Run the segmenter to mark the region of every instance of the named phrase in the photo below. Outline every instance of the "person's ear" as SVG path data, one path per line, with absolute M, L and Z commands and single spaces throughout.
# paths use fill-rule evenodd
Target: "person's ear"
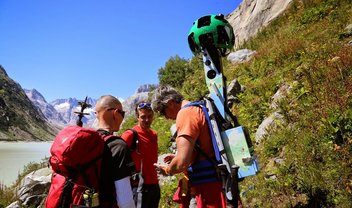
M 169 107 L 173 109 L 177 103 L 173 100 L 170 100 L 167 102 Z
M 115 109 L 112 114 L 113 118 L 114 123 L 116 119 L 115 118 L 115 114 L 117 110 Z

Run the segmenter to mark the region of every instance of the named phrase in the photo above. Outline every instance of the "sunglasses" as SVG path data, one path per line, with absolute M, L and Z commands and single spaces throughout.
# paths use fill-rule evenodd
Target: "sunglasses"
M 142 102 L 144 103 L 139 103 L 137 107 L 138 111 L 140 109 L 146 108 L 151 109 L 151 103 Z
M 120 115 L 124 118 L 126 112 L 120 109 L 114 108 L 110 108 L 105 111 L 117 110 L 118 113 L 120 113 Z

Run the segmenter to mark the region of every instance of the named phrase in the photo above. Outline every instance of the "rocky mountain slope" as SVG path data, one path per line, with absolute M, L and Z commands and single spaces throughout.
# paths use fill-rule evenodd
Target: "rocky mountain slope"
M 241 4 L 233 12 L 229 14 L 226 18 L 232 26 L 234 30 L 235 38 L 235 48 L 239 47 L 243 42 L 247 40 L 256 35 L 258 31 L 262 28 L 266 26 L 286 10 L 286 9 L 293 0 L 243 0 Z
M 35 106 L 39 108 L 39 109 L 50 122 L 55 123 L 61 124 L 65 124 L 67 123 L 66 121 L 60 113 L 50 104 L 46 101 L 42 94 L 35 89 L 31 89 L 31 90 L 24 89 L 25 92 L 27 96 L 32 102 Z
M 49 125 L 45 117 L 41 111 L 31 102 L 20 85 L 9 77 L 6 72 L 4 68 L 0 64 L 0 139 L 5 141 L 22 140 L 52 140 L 55 133 L 55 129 Z

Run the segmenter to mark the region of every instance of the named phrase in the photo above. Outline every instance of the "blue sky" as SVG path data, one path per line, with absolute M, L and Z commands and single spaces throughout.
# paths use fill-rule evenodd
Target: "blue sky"
M 226 15 L 233 11 L 240 4 L 241 0 L 151 0 L 145 1 L 108 0 L 0 0 L 0 63 L 5 69 L 10 77 L 19 83 L 25 89 L 37 89 L 49 102 L 59 98 L 75 97 L 82 100 L 86 95 L 95 98 L 105 94 L 111 94 L 125 99 L 134 93 L 141 84 L 158 84 L 158 70 L 163 67 L 169 58 L 178 55 L 183 58 L 191 58 L 192 54 L 187 44 L 187 35 L 194 21 L 204 15 L 221 13 Z

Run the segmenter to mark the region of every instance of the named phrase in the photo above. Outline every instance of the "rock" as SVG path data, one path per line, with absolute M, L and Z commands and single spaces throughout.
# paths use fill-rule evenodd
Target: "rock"
M 227 60 L 231 62 L 232 64 L 243 63 L 248 61 L 254 56 L 256 52 L 248 49 L 242 49 L 231 53 L 227 56 Z
M 46 196 L 45 192 L 46 193 L 47 193 L 50 187 L 51 181 L 51 174 L 52 172 L 50 168 L 44 168 L 37 170 L 30 173 L 23 178 L 19 185 L 19 188 L 17 192 L 17 195 L 19 199 L 19 202 L 22 206 L 35 207 L 39 206 Z
M 235 48 L 238 48 L 241 44 L 255 35 L 264 27 L 271 23 L 275 18 L 282 14 L 292 1 L 293 0 L 243 0 L 241 4 L 232 12 L 226 18 L 232 26 L 234 30 L 235 40 Z
M 21 203 L 18 201 L 16 201 L 12 203 L 5 208 L 20 208 L 21 207 Z
M 286 98 L 292 88 L 292 86 L 288 84 L 283 84 L 272 97 L 272 101 L 270 107 L 270 108 L 275 109 L 277 108 L 279 103 L 285 98 Z
M 339 35 L 339 38 L 342 39 L 347 38 L 352 36 L 352 24 L 349 24 L 349 25 L 345 27 L 344 31 Z
M 259 144 L 263 141 L 262 140 L 266 138 L 266 137 L 270 132 L 271 131 L 277 127 L 277 122 L 279 122 L 281 121 L 283 117 L 280 113 L 276 112 L 275 112 L 272 114 L 263 120 L 263 121 L 259 126 L 256 132 L 256 136 L 255 137 L 256 143 Z
M 227 93 L 228 97 L 227 100 L 229 108 L 231 108 L 235 103 L 239 103 L 239 100 L 237 96 L 240 92 L 243 92 L 243 88 L 242 87 L 238 81 L 239 80 L 234 79 L 229 85 L 227 88 Z

